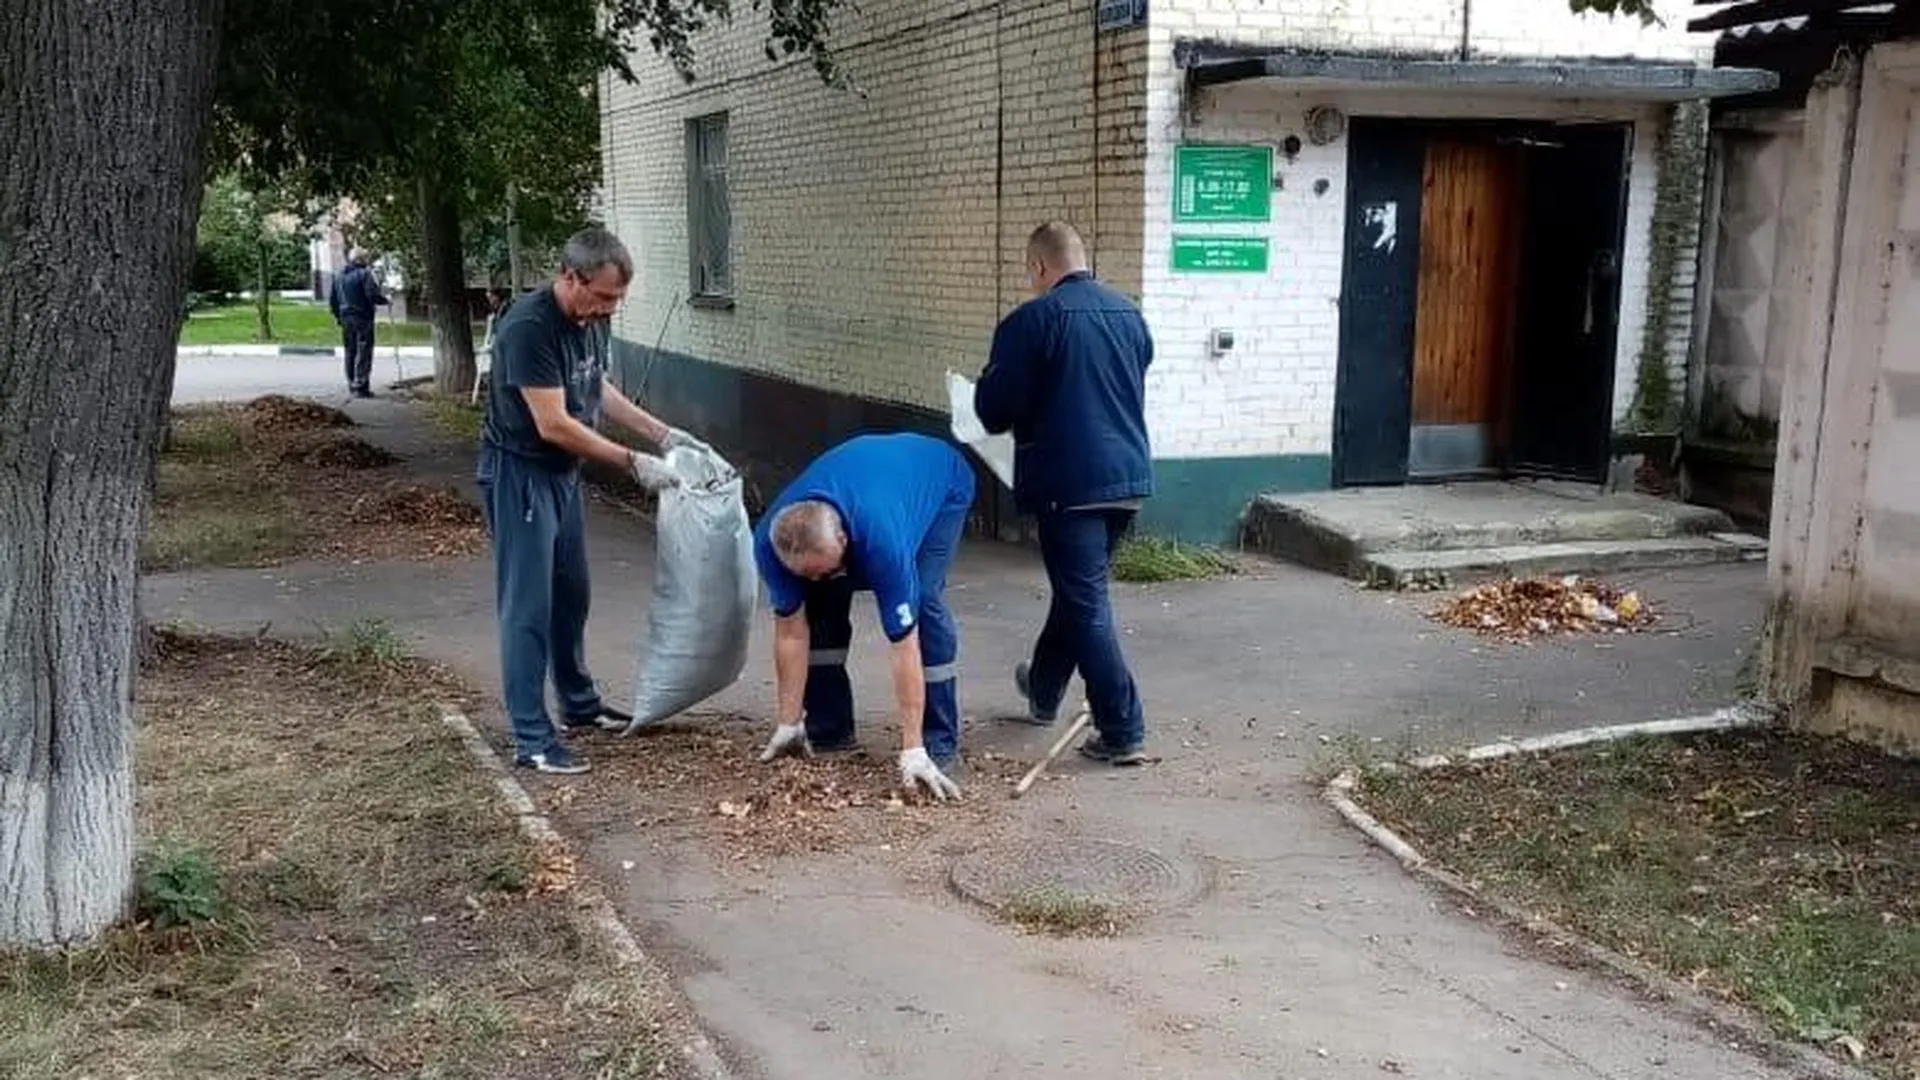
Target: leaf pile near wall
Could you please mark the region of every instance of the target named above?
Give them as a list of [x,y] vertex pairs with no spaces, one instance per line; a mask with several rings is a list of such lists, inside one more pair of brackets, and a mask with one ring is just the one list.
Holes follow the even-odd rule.
[[1634,399],[1625,424],[1636,433],[1666,434],[1678,431],[1681,407],[1673,363],[1675,319],[1686,323],[1694,301],[1690,286],[1685,297],[1675,296],[1683,268],[1690,268],[1697,256],[1708,139],[1708,111],[1705,103],[1689,102],[1673,106],[1664,121],[1656,154],[1659,166],[1650,239],[1646,313],[1637,365]]

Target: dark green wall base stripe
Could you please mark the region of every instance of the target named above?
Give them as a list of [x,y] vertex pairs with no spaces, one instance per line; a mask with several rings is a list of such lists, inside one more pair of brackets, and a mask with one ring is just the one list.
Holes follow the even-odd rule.
[[1329,455],[1281,455],[1215,458],[1155,459],[1156,496],[1146,502],[1136,527],[1138,532],[1192,542],[1231,546],[1237,543],[1242,512],[1256,494],[1324,490],[1330,485],[1331,459]]
[[[875,431],[912,431],[952,439],[945,413],[855,397],[616,338],[613,346],[616,381],[648,409],[714,443],[740,467],[747,479],[749,510],[754,513],[816,455],[856,433]],[[1236,539],[1241,512],[1255,493],[1321,490],[1329,485],[1330,458],[1321,455],[1155,460],[1156,496],[1148,501],[1136,527],[1143,533],[1199,543],[1231,544]],[[1029,530],[1012,509],[1011,496],[972,454],[979,488],[974,521],[976,532],[1011,540],[1026,539]]]

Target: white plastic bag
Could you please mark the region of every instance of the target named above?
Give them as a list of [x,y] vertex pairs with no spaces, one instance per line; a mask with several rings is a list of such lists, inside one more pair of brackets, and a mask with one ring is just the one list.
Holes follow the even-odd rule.
[[954,437],[978,455],[1005,487],[1013,489],[1015,446],[1011,433],[994,435],[987,432],[974,409],[975,383],[964,376],[950,370],[946,373],[950,403],[951,424]]
[[681,484],[660,492],[657,517],[656,566],[644,653],[639,656],[628,735],[640,727],[678,714],[732,685],[744,670],[758,588],[751,527],[743,499],[743,482],[735,470],[717,455],[681,446],[669,452],[664,460],[681,477]]

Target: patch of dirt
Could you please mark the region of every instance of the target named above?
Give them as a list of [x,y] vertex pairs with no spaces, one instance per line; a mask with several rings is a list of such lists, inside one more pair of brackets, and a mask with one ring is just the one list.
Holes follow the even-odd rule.
[[[142,554],[148,570],[182,570],[208,566],[267,566],[302,557],[418,561],[470,555],[486,548],[480,508],[452,488],[424,486],[382,474],[400,459],[383,449],[342,430],[327,415],[336,411],[315,403],[263,397],[244,407],[197,407],[175,411],[172,443],[162,454],[153,523]],[[249,419],[255,409],[263,419],[257,425]]]
[[[185,887],[213,901],[214,919],[167,931],[143,921],[120,929],[95,946],[54,957],[0,956],[0,1075],[28,1080],[97,1076],[510,1076],[541,1080],[691,1075],[673,1048],[685,1040],[685,1020],[671,986],[657,974],[617,967],[570,920],[575,868],[569,852],[531,846],[439,714],[438,700],[465,701],[470,692],[437,668],[406,661],[343,662],[341,654],[268,640],[202,637],[156,627],[138,696],[138,813],[145,868],[194,867]],[[141,909],[178,902],[178,894],[147,891]]]
[[315,469],[330,469],[360,471],[382,468],[400,462],[398,456],[357,437],[335,432],[318,432],[291,439],[279,452],[279,461]]
[[296,399],[282,395],[267,395],[252,400],[243,407],[242,414],[247,424],[254,432],[262,434],[281,434],[318,431],[356,426],[354,421],[341,410],[312,401]]
[[1519,644],[1538,638],[1585,633],[1621,634],[1651,629],[1659,617],[1637,592],[1623,591],[1595,579],[1569,576],[1502,580],[1470,588],[1454,595],[1428,614],[1437,621],[1483,636]]
[[1763,731],[1630,741],[1548,755],[1530,755],[1445,769],[1367,776],[1362,794],[1367,807],[1427,855],[1490,892],[1700,989],[1759,1011],[1787,1037],[1803,1039],[1891,1078],[1911,1080],[1920,1067],[1920,762],[1896,759],[1843,739]]
[[[593,764],[592,773],[562,781],[535,794],[551,810],[591,826],[638,826],[650,830],[667,830],[709,846],[721,862],[756,864],[781,857],[839,851],[857,847],[908,845],[959,823],[980,822],[998,816],[1008,789],[1027,764],[994,754],[967,755],[960,801],[936,806],[926,795],[901,789],[894,754],[861,752],[760,764],[756,761],[770,732],[763,724],[733,716],[675,722],[627,737],[576,734],[575,743]],[[877,732],[870,736],[879,747],[887,737]]]

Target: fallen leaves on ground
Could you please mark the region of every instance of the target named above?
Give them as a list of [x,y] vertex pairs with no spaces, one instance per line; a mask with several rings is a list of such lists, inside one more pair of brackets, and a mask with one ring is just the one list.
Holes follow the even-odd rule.
[[288,441],[280,450],[279,457],[282,462],[318,469],[336,469],[356,471],[377,469],[397,463],[400,459],[391,453],[357,437],[338,432],[315,432],[298,436]]
[[936,806],[926,794],[901,788],[893,753],[857,753],[760,763],[756,760],[767,733],[759,724],[728,716],[679,721],[629,738],[590,736],[577,747],[593,761],[593,773],[546,795],[548,807],[657,828],[674,828],[716,845],[723,860],[742,862],[839,850],[861,845],[905,843],[948,825],[990,815],[1011,779],[1025,769],[1022,763],[988,753],[968,757],[960,801]]
[[1656,615],[1636,591],[1622,591],[1592,578],[1570,576],[1503,580],[1472,587],[1450,598],[1430,614],[1437,621],[1481,635],[1516,642],[1551,636],[1582,633],[1626,633],[1646,629],[1656,621]]
[[248,427],[258,434],[287,434],[356,426],[354,421],[341,410],[315,402],[281,395],[266,395],[249,401],[241,411]]
[[485,549],[480,507],[450,487],[420,485],[393,475],[400,458],[342,429],[354,423],[337,409],[311,402],[269,395],[242,406],[198,406],[175,411],[173,444],[163,452],[148,565],[174,570],[208,566],[262,566],[300,557],[328,557],[352,561],[423,560],[469,555]]

